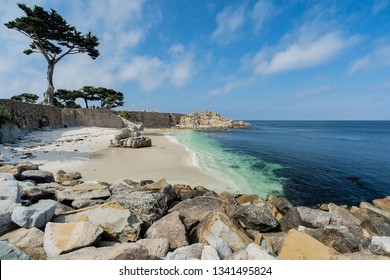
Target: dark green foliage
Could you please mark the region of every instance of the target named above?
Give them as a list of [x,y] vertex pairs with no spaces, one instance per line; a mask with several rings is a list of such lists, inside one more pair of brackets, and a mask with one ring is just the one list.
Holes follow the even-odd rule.
[[70,90],[60,89],[55,92],[55,99],[57,102],[56,106],[62,107],[75,108],[80,108],[81,106],[75,102],[78,99],[83,99],[85,104],[85,108],[89,108],[89,102],[100,102],[99,108],[106,109],[110,109],[124,105],[123,99],[124,99],[123,93],[114,90],[101,87],[84,86],[81,90]]
[[53,74],[55,64],[65,56],[69,54],[87,53],[92,59],[96,59],[99,55],[97,48],[99,44],[98,38],[90,33],[84,34],[76,30],[76,28],[68,24],[65,19],[54,10],[47,11],[43,8],[39,6],[35,6],[31,8],[24,4],[18,4],[19,7],[26,15],[4,24],[7,28],[16,30],[28,37],[32,40],[28,48],[23,52],[28,55],[35,53],[42,53],[48,64],[47,78],[48,84],[48,88],[45,94],[44,103],[52,105],[54,102],[54,95]]
[[59,107],[74,108],[81,108],[81,106],[75,102],[77,98],[81,98],[79,91],[74,90],[70,90],[60,89],[56,91],[54,95],[55,99],[55,105]]
[[24,102],[35,104],[36,102],[39,98],[39,96],[35,94],[27,93],[22,93],[22,94],[11,97],[12,101],[13,100]]

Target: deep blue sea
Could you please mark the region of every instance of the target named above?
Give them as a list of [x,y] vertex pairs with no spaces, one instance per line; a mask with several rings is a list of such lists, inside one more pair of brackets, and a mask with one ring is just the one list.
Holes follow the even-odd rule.
[[390,121],[249,121],[252,126],[247,128],[224,131],[211,130],[205,131],[177,131],[172,136],[179,142],[193,152],[194,163],[206,172],[224,181],[223,189],[235,193],[254,193],[263,197],[272,194],[284,196],[296,205],[303,205],[312,206],[318,203],[327,203],[332,202],[338,204],[357,205],[362,201],[369,201],[390,195]]

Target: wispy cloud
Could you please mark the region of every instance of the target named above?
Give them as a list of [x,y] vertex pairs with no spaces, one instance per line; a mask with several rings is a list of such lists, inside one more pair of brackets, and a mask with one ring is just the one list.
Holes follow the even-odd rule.
[[351,75],[359,71],[361,71],[378,67],[389,66],[390,64],[390,44],[386,44],[384,45],[378,46],[371,52],[363,57],[359,58],[352,62],[347,73]]
[[223,11],[218,14],[216,18],[217,26],[211,36],[212,40],[225,45],[230,43],[238,38],[238,31],[244,26],[245,20],[245,15],[244,8],[242,7],[228,6],[223,9]]
[[276,8],[274,5],[272,0],[259,0],[254,6],[252,11],[249,14],[254,24],[254,31],[258,33],[261,29],[265,21],[272,17],[273,17],[276,12]]
[[260,50],[254,57],[254,72],[258,74],[272,74],[292,70],[309,68],[318,65],[325,63],[334,57],[346,48],[350,46],[358,39],[354,37],[344,37],[339,33],[335,32],[331,32],[318,37],[307,40],[304,38],[296,42],[294,42],[283,48],[278,46],[274,47],[267,47]]
[[213,89],[209,91],[207,96],[210,97],[221,96],[229,94],[234,91],[238,89],[240,89],[253,83],[254,79],[254,77],[246,77],[248,78],[236,79],[232,78],[228,78],[224,85],[220,87]]

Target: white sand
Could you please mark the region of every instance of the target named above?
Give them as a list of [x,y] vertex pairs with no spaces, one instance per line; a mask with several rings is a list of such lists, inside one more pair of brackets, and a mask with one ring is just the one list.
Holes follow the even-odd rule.
[[61,169],[67,171],[80,171],[84,180],[98,180],[112,183],[125,179],[130,179],[138,181],[146,179],[157,180],[165,177],[170,184],[183,183],[193,186],[202,185],[208,187],[218,186],[220,189],[224,183],[206,174],[192,162],[192,154],[179,144],[171,141],[163,134],[167,130],[146,130],[144,134],[152,139],[152,147],[139,149],[117,148],[108,148],[110,141],[119,130],[115,129],[91,127],[79,127],[46,131],[40,131],[29,133],[19,145],[2,147],[2,153],[6,159],[13,161],[20,161],[23,154],[30,153],[35,157],[26,160],[42,165],[39,169],[50,171],[54,173]]

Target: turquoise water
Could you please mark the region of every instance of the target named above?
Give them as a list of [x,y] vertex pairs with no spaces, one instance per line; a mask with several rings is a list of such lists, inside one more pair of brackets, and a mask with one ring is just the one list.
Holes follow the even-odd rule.
[[[269,163],[248,154],[234,152],[222,146],[217,139],[210,137],[210,132],[196,131],[182,130],[170,134],[176,141],[184,146],[193,153],[193,163],[205,172],[226,184],[222,189],[236,194],[243,193],[253,193],[265,198],[271,193],[280,195],[283,194],[283,184],[284,178],[275,175],[275,171],[281,168],[281,165]],[[215,133],[214,138],[219,136]],[[221,189],[214,189],[217,191],[221,191]]]
[[319,203],[327,203],[332,202],[337,204],[358,205],[362,201],[368,201],[390,195],[390,121],[249,121],[253,125],[247,128],[224,131],[213,130],[205,131],[179,131],[173,135],[179,142],[194,152],[194,163],[209,174],[227,183],[228,190],[234,193],[253,193],[264,197],[271,193],[284,196],[297,205],[313,206]]

